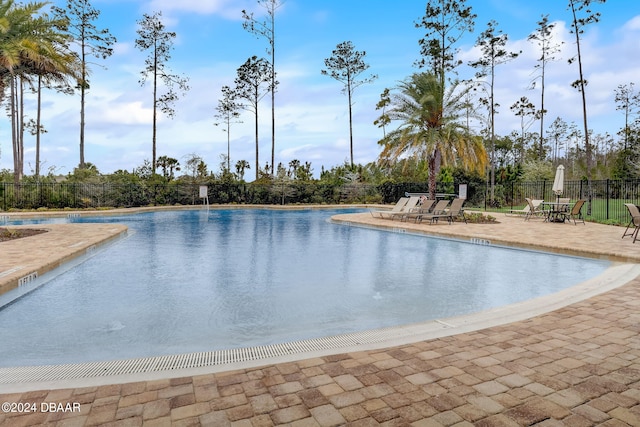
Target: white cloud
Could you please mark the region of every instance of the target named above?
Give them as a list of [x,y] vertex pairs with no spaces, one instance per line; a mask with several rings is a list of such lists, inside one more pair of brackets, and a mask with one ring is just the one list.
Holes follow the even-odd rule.
[[627,32],[631,32],[640,31],[640,15],[637,15],[625,23],[622,28],[622,31]]
[[308,159],[315,160],[319,159],[318,153],[313,153],[319,148],[315,145],[311,144],[305,144],[294,147],[287,148],[280,150],[279,154],[282,158],[291,160],[296,159]]
[[152,116],[153,110],[150,108],[144,108],[141,100],[136,102],[120,103],[111,103],[108,109],[101,111],[102,116],[102,120],[115,124],[121,125],[142,124],[150,124],[152,121]]
[[149,8],[153,10],[160,10],[170,12],[192,12],[205,15],[218,15],[228,19],[234,19],[239,20],[242,16],[241,11],[251,6],[254,6],[255,2],[246,0],[155,0],[149,2]]
[[[640,72],[640,65],[635,54],[640,48],[640,43],[637,37],[630,37],[629,32],[636,31],[635,18],[627,22],[614,37],[594,31],[585,34],[581,40],[583,67],[588,82],[586,95],[588,104],[589,124],[597,132],[615,133],[618,129],[614,98],[614,91],[617,85],[636,80]],[[501,104],[496,120],[496,130],[502,135],[519,128],[520,121],[509,109],[510,105],[522,96],[526,96],[537,106],[540,102],[540,83],[538,79],[535,90],[526,90],[533,78],[539,76],[534,68],[538,63],[539,54],[538,47],[524,39],[510,40],[507,49],[511,51],[522,50],[523,52],[517,59],[496,68],[495,96],[497,102]],[[553,32],[555,41],[563,41],[562,50],[556,56],[557,60],[548,63],[546,68],[545,107],[548,111],[545,122],[549,123],[558,116],[569,122],[574,121],[580,124],[582,119],[582,104],[580,92],[571,87],[571,83],[579,78],[577,61],[570,65],[567,60],[575,55],[575,40],[565,22],[557,21]],[[474,47],[461,52],[459,57],[466,62],[477,59],[481,53]]]

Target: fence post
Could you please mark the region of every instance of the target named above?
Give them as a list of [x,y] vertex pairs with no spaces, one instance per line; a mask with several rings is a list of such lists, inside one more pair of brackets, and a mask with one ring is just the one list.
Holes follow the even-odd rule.
[[583,189],[582,180],[580,180],[579,183],[579,198],[582,199],[583,197]]
[[610,181],[608,178],[606,181],[606,219],[608,220],[610,217],[609,211],[610,197]]
[[510,208],[513,209],[514,205],[515,192],[514,187],[515,189],[515,184],[512,180],[511,185],[511,199]]

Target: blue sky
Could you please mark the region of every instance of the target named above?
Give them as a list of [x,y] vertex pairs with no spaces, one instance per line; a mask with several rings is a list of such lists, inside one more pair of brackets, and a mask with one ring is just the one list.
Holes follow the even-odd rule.
[[[162,117],[158,125],[158,155],[168,155],[182,161],[190,154],[199,154],[213,171],[219,171],[220,155],[227,153],[227,134],[213,124],[221,86],[233,84],[237,68],[251,55],[266,56],[267,42],[243,30],[241,9],[255,12],[257,19],[265,11],[253,0],[93,0],[92,5],[102,13],[95,26],[108,29],[119,40],[111,57],[94,66],[87,102],[85,158],[104,173],[135,168],[151,157],[151,87],[141,87],[138,82],[146,55],[134,47],[139,18],[160,10],[168,30],[177,32],[169,69],[190,79],[191,90],[178,101],[174,120]],[[403,0],[392,6],[388,1],[340,0],[286,0],[276,14],[276,69],[280,83],[276,96],[276,162],[288,163],[292,159],[311,162],[316,177],[321,169],[343,164],[349,157],[348,104],[340,83],[320,73],[338,42],[352,41],[357,50],[366,51],[365,61],[371,66],[365,74],[378,74],[376,82],[357,88],[354,100],[354,159],[358,164],[376,160],[382,131],[372,123],[380,113],[374,109],[380,93],[418,70],[413,64],[420,58],[418,41],[425,33],[413,25],[424,15],[426,0]],[[575,52],[565,0],[467,0],[477,16],[475,32],[461,41],[459,57],[466,63],[479,57],[474,44],[490,19],[498,21],[498,28],[509,35],[509,49],[523,51],[519,58],[497,69],[496,100],[501,105],[495,126],[499,135],[519,129],[519,120],[508,108],[523,95],[538,104],[540,91],[528,90],[539,53],[527,39],[544,13],[556,24],[557,41],[565,41],[558,61],[549,65],[546,90],[547,124],[559,116],[569,123],[581,121],[580,96],[569,84],[578,78],[577,67],[566,62]],[[594,7],[602,13],[601,22],[585,29],[583,51],[587,77],[590,127],[598,132],[614,134],[623,124],[623,115],[615,109],[614,90],[619,85],[634,82],[640,90],[640,3],[611,0]],[[79,97],[44,93],[43,126],[49,131],[42,136],[42,170],[54,167],[57,173],[66,174],[79,162]],[[254,115],[245,111],[242,121],[231,129],[231,162],[249,160],[252,168],[247,177],[254,178]],[[260,111],[260,165],[270,160],[271,134],[270,99],[263,99]],[[9,123],[5,116],[0,121],[0,168],[12,169]],[[25,138],[25,174],[30,174],[35,162],[35,140],[28,134]],[[469,77],[474,71],[465,65],[459,68],[461,77]],[[35,116],[32,102],[27,115]],[[54,0],[54,5],[63,6],[64,0]]]

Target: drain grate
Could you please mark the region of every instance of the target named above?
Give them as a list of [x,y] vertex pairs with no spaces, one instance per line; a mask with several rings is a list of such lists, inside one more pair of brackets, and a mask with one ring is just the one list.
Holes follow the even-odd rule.
[[323,350],[331,350],[365,344],[372,344],[415,334],[412,327],[386,328],[291,342],[287,343],[207,352],[202,352],[111,361],[55,365],[0,368],[0,384],[7,384],[101,377],[138,373],[146,373],[213,366],[266,359],[281,356],[306,353]]

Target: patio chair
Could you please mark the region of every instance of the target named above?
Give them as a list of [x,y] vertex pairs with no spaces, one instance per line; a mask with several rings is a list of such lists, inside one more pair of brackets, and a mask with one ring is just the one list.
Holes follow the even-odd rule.
[[374,210],[370,210],[371,215],[375,217],[378,216],[382,218],[387,214],[398,212],[406,205],[409,200],[409,197],[401,197],[397,202],[395,206],[391,209]]
[[449,201],[445,200],[441,200],[436,203],[433,200],[432,206],[429,210],[416,211],[408,214],[406,218],[415,218],[415,222],[421,222],[423,218],[431,216],[435,214],[444,212],[448,205],[449,205]]
[[585,199],[579,199],[576,203],[571,209],[571,210],[566,212],[562,214],[563,216],[563,221],[567,220],[570,222],[573,218],[575,226],[577,223],[576,218],[582,221],[583,225],[585,222],[583,216],[581,212],[582,207],[586,201]]
[[448,218],[449,223],[453,222],[457,217],[461,218],[466,225],[467,223],[466,217],[464,215],[464,211],[463,206],[466,200],[466,199],[457,198],[452,201],[450,206],[447,212],[448,214]]
[[406,219],[407,214],[416,210],[420,201],[420,196],[411,196],[403,208],[396,212],[390,213],[386,217],[392,220],[399,217],[401,221],[402,220]]
[[509,216],[513,215],[514,216],[525,215],[530,212],[530,207],[528,203],[521,209],[512,209],[507,212],[505,212],[505,215]]
[[436,203],[436,200],[426,198],[425,196],[421,196],[419,205],[418,206],[417,211],[419,212],[426,213],[430,212]]
[[[629,203],[624,204],[627,208],[631,217],[631,219],[624,232],[622,238],[629,236],[633,237],[633,242],[634,244],[638,236],[638,232],[640,229],[640,211],[636,205]],[[628,232],[631,226],[634,228],[629,232]]]
[[462,217],[465,223],[467,223],[463,210],[463,205],[466,200],[458,198],[453,200],[449,208],[438,213],[434,212],[435,213],[423,216],[423,218],[429,219],[431,223],[436,222],[440,219],[445,217],[450,225],[456,217]]
[[435,200],[424,198],[426,197],[421,197],[421,202],[415,209],[410,212],[408,212],[404,218],[406,220],[410,218],[414,218],[416,223],[420,221],[419,220],[422,215],[430,213],[436,202]]
[[539,217],[544,216],[544,212],[541,208],[542,200],[534,200],[529,198],[525,198],[529,207],[529,211],[525,214],[525,221],[529,220],[530,218],[534,216],[538,216]]
[[557,210],[560,211],[569,211],[569,204],[571,199],[569,198],[559,198],[558,201],[559,205]]

